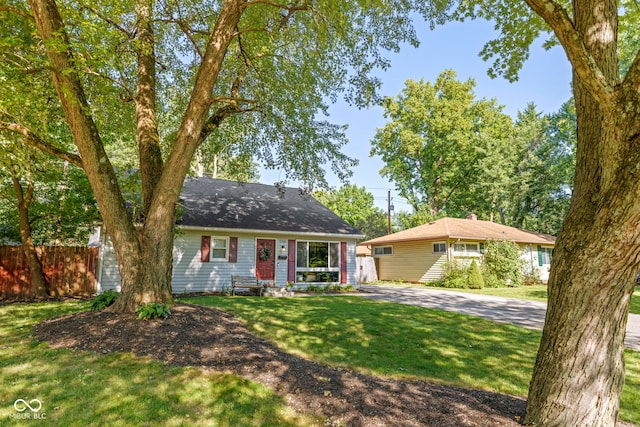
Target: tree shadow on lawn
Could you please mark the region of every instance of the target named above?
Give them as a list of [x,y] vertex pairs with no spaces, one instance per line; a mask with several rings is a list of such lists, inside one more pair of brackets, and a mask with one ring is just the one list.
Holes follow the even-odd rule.
[[52,346],[95,351],[99,353],[132,352],[140,356],[148,356],[172,365],[201,367],[206,370],[229,371],[268,386],[283,396],[287,405],[303,413],[321,414],[332,423],[352,426],[387,425],[490,426],[515,426],[523,414],[525,401],[521,398],[478,390],[472,390],[433,384],[422,381],[396,380],[371,376],[344,369],[325,366],[282,351],[272,344],[250,333],[242,323],[230,314],[213,308],[181,304],[175,306],[169,319],[162,321],[136,321],[133,315],[117,315],[101,312],[88,312],[45,321],[34,328],[34,335]]
[[[17,304],[0,307],[0,377],[3,383],[0,392],[0,425],[24,425],[41,420],[47,425],[110,425],[114,426],[137,425],[204,425],[213,422],[218,426],[257,425],[297,426],[310,422],[310,418],[296,416],[287,407],[281,396],[275,395],[262,385],[234,375],[213,371],[204,373],[202,369],[178,367],[130,354],[97,352],[81,352],[57,349],[31,339],[32,325],[45,318],[87,309],[87,304],[45,304]],[[49,331],[62,336],[73,336],[76,332],[63,328],[80,326],[83,334],[87,325],[74,323],[72,319],[82,319],[91,312],[61,317],[63,329]],[[37,398],[42,407],[37,413],[19,412],[12,404],[19,399],[30,402]],[[92,332],[88,339],[100,339],[99,334]],[[110,334],[103,327],[103,334]]]

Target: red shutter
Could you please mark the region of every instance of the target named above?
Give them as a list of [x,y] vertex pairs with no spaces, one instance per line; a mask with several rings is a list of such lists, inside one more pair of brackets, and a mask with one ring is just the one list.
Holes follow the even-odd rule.
[[288,240],[288,278],[287,280],[291,282],[295,282],[296,278],[296,240]]
[[210,260],[210,249],[211,237],[209,236],[201,236],[201,262],[209,262]]
[[347,282],[347,242],[340,242],[340,284],[346,284]]
[[238,242],[238,238],[236,237],[230,237],[229,240],[229,252],[228,261],[231,263],[236,263],[237,261]]

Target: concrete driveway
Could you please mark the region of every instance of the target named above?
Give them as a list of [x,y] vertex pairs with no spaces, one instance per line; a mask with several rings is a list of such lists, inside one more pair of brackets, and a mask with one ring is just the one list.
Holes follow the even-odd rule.
[[[543,329],[546,311],[546,303],[542,302],[473,294],[468,293],[427,288],[412,288],[395,286],[359,285],[364,297],[461,313],[485,318],[493,321],[513,324],[532,329]],[[630,314],[628,319],[625,346],[640,352],[640,315]]]

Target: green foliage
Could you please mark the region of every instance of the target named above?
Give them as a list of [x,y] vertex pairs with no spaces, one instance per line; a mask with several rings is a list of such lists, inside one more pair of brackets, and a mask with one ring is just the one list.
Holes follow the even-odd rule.
[[170,305],[153,302],[143,303],[136,308],[135,312],[138,320],[147,320],[159,318],[165,319],[169,317],[170,313]]
[[56,244],[85,245],[93,228],[93,222],[100,218],[88,181],[81,169],[44,155],[37,150],[24,145],[11,135],[4,139],[0,134],[0,150],[4,153],[0,158],[0,241],[20,242],[21,238],[18,217],[18,192],[13,181],[15,178],[22,188],[23,196],[28,193],[30,187],[34,188],[32,194],[25,205],[28,213],[31,230],[31,237],[36,245]]
[[108,290],[96,296],[91,302],[91,311],[97,311],[102,310],[112,305],[116,301],[119,296],[118,292],[112,290]]
[[524,276],[524,260],[520,257],[521,253],[517,244],[511,241],[503,240],[497,241],[488,241],[486,247],[482,263],[483,274],[485,279],[486,285],[490,287],[507,286],[517,287],[522,285]]
[[448,216],[463,216],[470,211],[487,216],[498,210],[504,186],[502,181],[493,175],[503,169],[493,166],[491,159],[510,158],[513,148],[510,140],[511,118],[505,114],[495,100],[475,99],[474,89],[475,83],[472,79],[462,82],[457,80],[455,70],[445,70],[434,83],[408,80],[400,94],[394,98],[386,98],[383,103],[384,115],[388,121],[384,128],[378,129],[372,143],[371,155],[379,155],[386,164],[380,173],[394,182],[401,196],[407,199],[417,211],[423,210],[435,218],[444,213]]
[[450,21],[460,21],[478,19],[482,19],[494,22],[497,38],[487,41],[479,55],[486,61],[493,61],[486,73],[493,78],[500,76],[512,82],[518,80],[518,72],[529,57],[529,50],[532,43],[542,35],[549,33],[549,28],[542,19],[529,8],[525,1],[514,1],[496,0],[490,1],[477,0],[453,1],[422,2],[418,5],[423,16],[433,26]]
[[400,225],[401,229],[409,229],[418,226],[426,224],[436,219],[426,207],[425,205],[421,205],[416,208],[411,213],[405,212],[400,212],[395,216]]
[[621,0],[620,5],[621,18],[619,21],[618,44],[618,48],[620,59],[620,75],[626,75],[638,51],[640,51],[640,29],[637,24],[640,20],[640,10],[635,0]]
[[374,196],[364,188],[352,184],[348,184],[336,189],[322,190],[314,192],[314,197],[348,223],[365,235],[365,240],[372,239],[387,234],[387,214],[382,210],[374,206]]
[[529,105],[526,110],[520,113],[516,125],[516,135],[520,152],[518,156],[518,164],[510,183],[511,202],[509,206],[510,216],[509,222],[515,227],[554,235],[558,233],[569,206],[572,190],[575,167],[576,122],[574,101],[568,101],[556,113],[543,116],[536,112],[533,106]]
[[372,154],[380,155],[385,163],[381,173],[395,183],[401,194],[411,202],[416,213],[397,217],[404,228],[411,228],[442,216],[463,217],[470,211],[485,219],[496,218],[503,224],[554,235],[558,233],[570,202],[575,168],[576,119],[573,101],[565,103],[557,113],[546,115],[537,112],[532,104],[519,114],[515,125],[493,101],[475,100],[473,81],[457,82],[453,71],[444,71],[434,84],[422,82],[407,81],[402,93],[393,99],[386,99],[384,105],[387,122],[384,128],[378,130],[372,144]]
[[468,276],[468,289],[482,289],[484,286],[484,280],[480,269],[476,261],[474,259],[470,266]]
[[459,262],[445,263],[442,268],[446,271],[441,279],[430,284],[437,287],[464,289],[468,287],[469,279],[468,281],[469,269]]

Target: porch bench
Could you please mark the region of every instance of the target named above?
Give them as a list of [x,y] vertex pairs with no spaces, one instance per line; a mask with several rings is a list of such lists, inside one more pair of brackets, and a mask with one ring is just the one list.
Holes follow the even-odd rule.
[[261,297],[263,293],[263,288],[258,282],[258,278],[254,276],[240,276],[232,275],[232,295],[236,295],[236,289],[247,289],[251,293],[256,292]]

